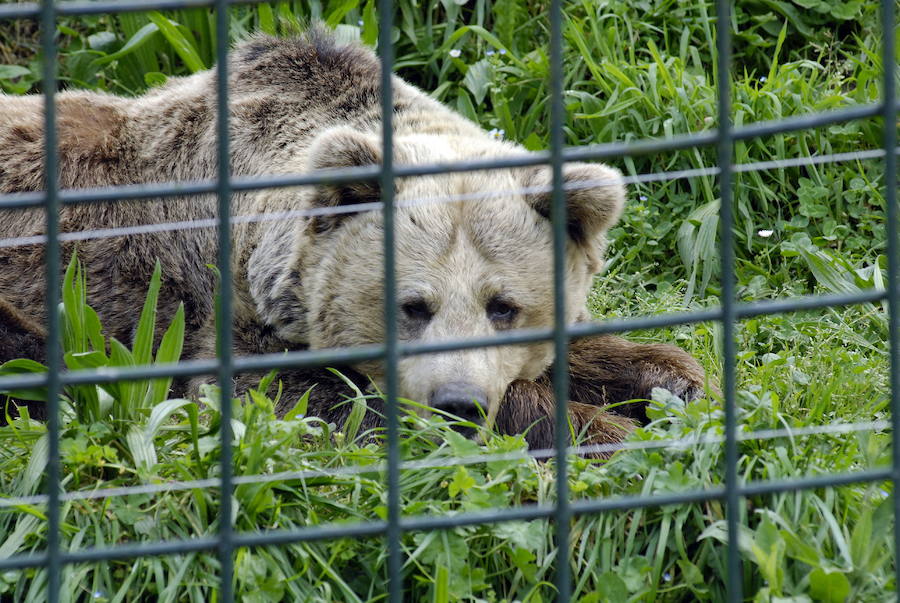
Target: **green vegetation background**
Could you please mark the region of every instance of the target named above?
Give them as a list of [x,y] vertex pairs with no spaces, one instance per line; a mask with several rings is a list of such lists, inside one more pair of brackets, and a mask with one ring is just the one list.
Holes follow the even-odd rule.
[[[710,2],[583,0],[564,3],[566,143],[580,145],[699,132],[716,126],[714,5]],[[884,170],[877,159],[738,173],[734,186],[738,294],[742,301],[884,287]],[[398,73],[485,127],[532,149],[545,148],[548,136],[547,2],[536,0],[400,0],[394,31]],[[738,328],[739,401],[743,430],[794,429],[881,420],[887,417],[886,314],[882,304],[745,319]],[[890,483],[876,483],[749,498],[743,511],[744,594],[755,601],[881,601],[895,598]],[[734,11],[733,116],[737,125],[878,101],[882,71],[877,3],[863,0],[763,0],[737,3]],[[269,379],[236,407],[236,475],[311,470],[324,475],[242,484],[235,490],[236,530],[277,529],[383,517],[385,496],[379,447],[358,438],[355,425],[328,426],[297,412],[282,422],[271,415],[278,384]],[[164,401],[167,382],[120,387],[78,386],[65,392],[71,407],[62,444],[66,491],[216,477],[218,402],[210,389],[204,408],[187,401]],[[590,304],[598,319],[693,309],[718,304],[717,183],[712,175],[661,180],[633,186],[624,220],[613,232],[608,270],[598,279]],[[576,518],[568,558],[574,577],[574,601],[723,600],[725,591],[724,511],[713,502]],[[556,556],[551,522],[534,521],[405,534],[405,584],[411,600],[543,601],[552,599]],[[133,96],[172,77],[212,67],[215,31],[209,10],[192,10],[62,19],[58,27],[62,85]],[[406,514],[438,514],[553,501],[553,466],[524,458],[450,466],[442,456],[524,451],[522,439],[490,435],[483,447],[459,438],[442,421],[405,420],[404,458],[427,461],[425,467],[405,471],[400,485]],[[387,578],[384,540],[374,538],[238,550],[234,585],[242,601],[383,599]],[[218,491],[205,487],[162,492],[70,500],[62,511],[66,548],[214,535],[217,528]],[[649,494],[721,486],[725,468],[721,443],[691,444],[618,453],[608,464],[573,459],[570,486],[576,498]],[[72,566],[63,575],[66,600],[128,601],[140,598],[205,601],[215,599],[218,563],[213,552]],[[741,444],[739,474],[748,481],[855,472],[889,464],[889,433],[876,430],[747,440]],[[231,34],[236,40],[256,31],[287,35],[313,18],[336,28],[339,36],[373,45],[378,35],[374,0],[284,1],[231,9]],[[882,123],[869,119],[736,143],[736,163],[802,158],[880,148]],[[85,283],[72,269],[66,283],[67,361],[72,367],[152,361],[147,341],[106,349],[98,322],[83,301]],[[44,491],[45,427],[22,419],[0,429],[0,492],[26,497]],[[651,413],[654,421],[632,438],[651,446],[665,439],[722,435],[719,401],[684,403],[661,394]],[[0,22],[0,87],[12,95],[38,91],[40,50],[33,21]],[[46,538],[45,510],[39,502],[0,506],[0,557],[42,549]],[[637,339],[675,342],[699,357],[713,378],[720,374],[718,327],[703,323],[630,335]],[[713,167],[714,148],[704,148],[623,159],[615,164],[630,175]],[[41,601],[46,585],[45,571],[0,572],[0,597]],[[155,360],[178,358],[181,334],[177,316]],[[145,327],[151,332],[155,314],[147,304]],[[41,370],[21,362],[5,372]],[[360,475],[346,470],[362,463],[372,470]]]

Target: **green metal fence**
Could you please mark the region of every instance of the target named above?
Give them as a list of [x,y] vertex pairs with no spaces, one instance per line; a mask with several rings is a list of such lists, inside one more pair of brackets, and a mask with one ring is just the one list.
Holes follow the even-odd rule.
[[[884,78],[882,99],[877,103],[735,128],[730,124],[730,2],[716,0],[719,129],[665,139],[564,149],[563,120],[561,0],[553,0],[550,7],[551,151],[526,157],[462,162],[451,166],[393,166],[393,134],[390,119],[384,121],[382,167],[349,169],[326,176],[329,183],[379,179],[383,191],[386,343],[346,350],[314,350],[250,358],[232,357],[230,328],[220,328],[221,353],[217,360],[193,360],[170,366],[62,372],[60,351],[59,286],[60,253],[59,208],[63,204],[211,193],[218,195],[219,267],[223,292],[231,289],[229,198],[233,191],[323,183],[323,176],[303,175],[251,179],[231,178],[225,166],[229,166],[227,53],[228,49],[228,5],[262,0],[176,0],[49,1],[0,5],[0,19],[37,18],[41,22],[45,103],[46,192],[0,196],[0,209],[44,206],[46,213],[47,374],[0,378],[0,389],[46,386],[49,400],[49,446],[47,506],[49,527],[46,552],[0,559],[0,570],[47,567],[49,602],[58,601],[63,565],[216,549],[221,561],[221,601],[232,601],[233,553],[236,548],[348,537],[386,535],[391,602],[403,600],[401,533],[495,522],[554,518],[559,550],[568,551],[570,519],[576,515],[715,500],[725,501],[727,517],[728,599],[742,601],[742,569],[737,540],[741,497],[891,479],[895,493],[900,482],[900,448],[895,440],[900,429],[900,340],[900,251],[897,239],[897,102],[893,67],[895,2],[881,0]],[[63,551],[60,536],[61,501],[59,395],[63,384],[97,383],[168,376],[218,374],[223,400],[231,397],[232,376],[237,372],[344,364],[380,358],[386,362],[388,519],[384,521],[243,533],[235,533],[230,522],[233,484],[231,447],[222,445],[220,478],[214,482],[221,490],[219,532],[216,537]],[[60,190],[57,183],[56,80],[55,20],[60,16],[214,6],[215,10],[218,102],[218,180],[84,190]],[[534,165],[552,165],[553,191],[555,324],[553,329],[511,332],[496,337],[422,344],[398,343],[395,303],[393,180],[398,177]],[[652,496],[569,501],[566,476],[567,348],[571,337],[717,320],[723,328],[726,471],[725,487]],[[808,478],[742,483],[737,474],[738,442],[735,383],[735,325],[739,318],[883,300],[889,301],[891,424],[894,441],[892,467]],[[735,141],[877,116],[883,118],[887,220],[888,290],[745,303],[735,301],[732,198],[732,150]],[[397,364],[402,356],[552,339],[556,354],[553,372],[556,400],[556,505],[538,505],[451,516],[402,516],[399,495],[400,462],[397,393]],[[567,326],[564,319],[564,281],[565,209],[562,186],[562,166],[565,161],[605,159],[716,145],[721,202],[720,218],[722,289],[720,307],[701,311]],[[392,114],[391,69],[394,55],[389,36],[381,36],[382,84],[381,104],[383,117]],[[559,601],[568,601],[571,590],[568,563],[558,561],[555,579]],[[391,31],[394,13],[391,0],[379,0],[380,32]],[[221,404],[221,442],[231,441],[231,405]],[[224,294],[219,308],[218,325],[231,325],[231,298]],[[900,518],[900,497],[893,497],[895,526]],[[900,530],[894,529],[895,557],[900,545]]]

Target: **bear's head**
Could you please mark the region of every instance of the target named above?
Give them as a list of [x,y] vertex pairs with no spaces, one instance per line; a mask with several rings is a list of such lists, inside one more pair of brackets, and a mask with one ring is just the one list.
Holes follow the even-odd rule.
[[[514,329],[547,328],[554,324],[553,239],[550,217],[552,173],[548,166],[399,178],[395,184],[396,296],[398,338],[404,342],[431,342],[493,336]],[[301,226],[281,225],[274,230],[291,239],[290,253],[273,251],[278,245],[257,249],[258,262],[282,264],[277,278],[257,278],[255,297],[259,314],[285,339],[317,348],[347,347],[384,341],[383,216],[381,211],[354,211],[351,206],[370,203],[376,207],[381,197],[377,182],[323,186],[310,193],[306,206],[352,211],[316,216]],[[476,422],[493,420],[508,385],[516,379],[537,379],[553,361],[552,343],[542,342],[402,357],[399,366],[399,395]],[[624,187],[618,171],[599,164],[566,164],[563,174],[567,210],[565,268],[566,315],[569,323],[584,318],[586,297],[594,274],[601,270],[606,231],[618,220],[624,201]],[[420,134],[395,137],[395,164],[430,163],[508,154],[522,149],[506,143]],[[381,163],[380,138],[338,126],[320,134],[309,149],[309,167],[320,170]],[[375,360],[355,367],[378,383],[384,375],[383,363]]]

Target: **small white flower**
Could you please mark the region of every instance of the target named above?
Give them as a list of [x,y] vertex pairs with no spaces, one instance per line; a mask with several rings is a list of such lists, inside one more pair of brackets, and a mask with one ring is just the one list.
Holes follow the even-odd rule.
[[364,23],[363,19],[359,19],[358,22],[358,24],[361,28],[364,24]]
[[763,76],[759,78],[759,80],[761,83],[765,83],[767,81],[767,77],[765,76]]
[[449,56],[453,58],[457,58],[461,56],[461,50],[457,49],[451,49],[449,52]]
[[497,140],[503,140],[505,136],[505,130],[501,129],[494,128],[488,132],[489,136]]
[[648,200],[648,197],[644,195],[640,195],[639,198],[639,200],[643,202]]
[[758,235],[763,238],[767,238],[772,236],[774,232],[773,230],[769,229],[763,229],[758,231]]
[[486,56],[492,56],[495,54],[495,50],[491,49],[487,49],[489,50],[486,50]]
[[499,48],[499,54],[501,55],[505,55],[507,52],[505,48],[501,48],[500,50]]
[[704,118],[704,122],[707,126],[708,125],[712,124],[714,120],[713,117],[709,116],[708,116]]

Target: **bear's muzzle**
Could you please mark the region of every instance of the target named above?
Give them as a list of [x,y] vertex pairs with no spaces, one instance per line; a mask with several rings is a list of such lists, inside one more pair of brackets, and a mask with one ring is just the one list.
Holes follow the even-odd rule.
[[[481,425],[486,412],[488,399],[486,391],[482,388],[470,383],[462,382],[449,382],[438,387],[430,394],[429,401],[431,407],[477,425]],[[454,428],[467,437],[471,437],[476,433],[472,427],[458,426]]]

